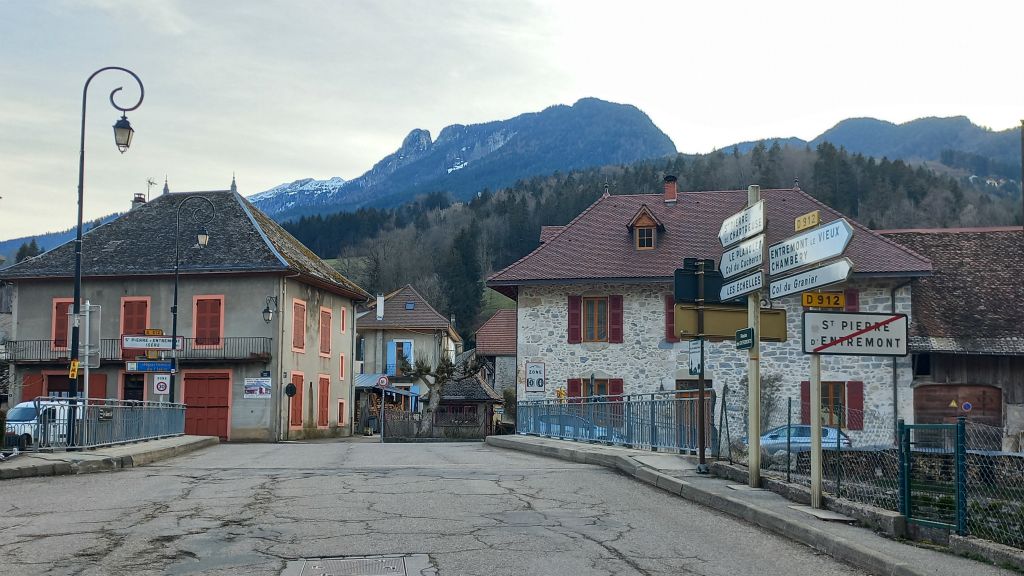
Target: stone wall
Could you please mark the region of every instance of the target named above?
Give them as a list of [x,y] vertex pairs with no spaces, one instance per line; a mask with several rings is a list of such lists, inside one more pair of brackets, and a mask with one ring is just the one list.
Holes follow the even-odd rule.
[[501,393],[508,388],[515,388],[517,376],[516,356],[496,356],[494,362],[495,368],[494,387],[497,392]]
[[[625,394],[649,393],[675,389],[676,380],[697,380],[688,373],[687,342],[668,343],[664,336],[664,295],[673,292],[670,284],[595,284],[584,285],[522,286],[518,298],[518,365],[517,383],[520,400],[551,398],[571,378],[623,378]],[[865,411],[878,417],[865,418],[865,432],[891,439],[893,424],[893,359],[884,357],[824,356],[822,362],[822,381],[861,380],[865,385]],[[761,376],[782,375],[780,402],[791,396],[799,407],[800,381],[809,379],[809,356],[802,352],[802,308],[798,295],[775,301],[773,306],[787,309],[788,341],[783,343],[761,343]],[[570,293],[586,296],[624,295],[624,343],[567,343],[567,297]],[[733,436],[742,435],[745,425],[743,418],[746,399],[736,392],[747,369],[747,352],[736,350],[733,341],[706,345],[705,374],[719,399],[726,384],[730,389],[726,402]],[[860,310],[864,312],[891,312],[889,291],[898,281],[855,281],[850,287],[860,289]],[[899,416],[912,423],[911,362],[908,357],[896,359]],[[544,393],[525,393],[525,362],[544,362],[547,384]],[[910,314],[910,287],[902,287],[897,291],[896,312]],[[715,414],[717,427],[719,406],[716,401]]]

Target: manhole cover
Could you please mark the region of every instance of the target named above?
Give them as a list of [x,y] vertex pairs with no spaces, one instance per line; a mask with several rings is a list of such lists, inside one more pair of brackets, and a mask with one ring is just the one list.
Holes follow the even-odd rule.
[[281,576],[437,576],[437,571],[430,563],[428,556],[424,554],[414,554],[412,555],[396,555],[349,557],[333,557],[304,559],[289,562]]

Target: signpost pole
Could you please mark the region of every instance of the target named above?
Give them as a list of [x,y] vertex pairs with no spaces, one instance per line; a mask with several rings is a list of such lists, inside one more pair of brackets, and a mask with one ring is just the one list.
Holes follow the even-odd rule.
[[[753,345],[748,351],[748,458],[749,486],[753,488],[760,488],[760,422],[761,418],[760,403],[760,374],[759,365],[761,332],[760,323],[760,291],[755,291],[748,295],[748,326],[753,328]],[[750,185],[748,189],[748,208],[760,201],[760,189],[758,185]]]
[[700,474],[706,474],[710,472],[705,460],[706,443],[705,432],[706,419],[705,400],[705,377],[704,362],[705,358],[704,315],[705,289],[705,259],[699,259],[697,265],[698,295],[697,299],[698,325],[698,337],[700,344],[700,361],[698,373],[698,406],[697,410],[698,430],[698,445],[699,463],[696,471]]
[[810,354],[810,363],[811,378],[810,385],[810,405],[809,409],[811,430],[811,507],[817,509],[822,508],[822,439],[821,416],[821,356],[817,354]]

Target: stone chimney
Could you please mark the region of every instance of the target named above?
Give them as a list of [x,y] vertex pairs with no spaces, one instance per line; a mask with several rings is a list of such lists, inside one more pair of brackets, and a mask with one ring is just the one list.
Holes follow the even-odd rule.
[[378,321],[383,320],[384,316],[384,297],[382,294],[378,294],[376,298],[376,318]]
[[131,205],[131,209],[135,210],[134,209],[146,203],[146,199],[145,194],[141,193],[135,193]]
[[664,178],[664,202],[667,204],[673,204],[677,202],[678,191],[677,186],[677,177],[673,175],[666,175]]

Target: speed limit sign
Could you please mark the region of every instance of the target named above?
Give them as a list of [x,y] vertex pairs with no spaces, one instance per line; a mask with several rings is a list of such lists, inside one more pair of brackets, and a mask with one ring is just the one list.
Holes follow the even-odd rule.
[[154,393],[157,395],[166,395],[169,391],[170,375],[166,374],[158,374],[154,375],[153,386]]

